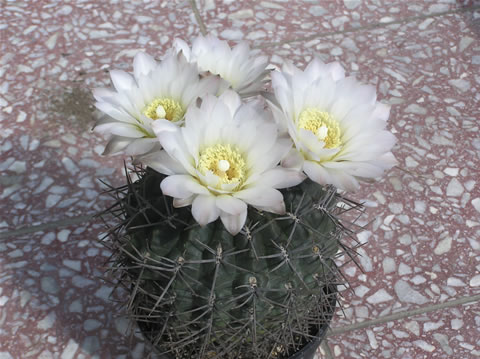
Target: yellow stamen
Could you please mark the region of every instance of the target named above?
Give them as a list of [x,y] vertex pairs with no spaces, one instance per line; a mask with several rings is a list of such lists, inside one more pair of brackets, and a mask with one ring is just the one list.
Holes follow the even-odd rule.
[[181,104],[177,101],[170,98],[157,98],[147,105],[143,112],[146,116],[154,120],[156,120],[160,118],[164,118],[172,122],[176,122],[181,120],[185,112]]
[[298,128],[310,131],[317,136],[317,138],[325,143],[325,148],[338,148],[341,144],[341,131],[338,122],[331,117],[329,113],[313,108],[307,108],[300,113],[298,120]]
[[208,147],[200,152],[198,168],[201,173],[206,174],[209,170],[219,177],[221,184],[227,184],[237,182],[240,184],[244,181],[246,174],[246,163],[240,151],[235,147],[228,144],[226,145],[218,144],[213,146]]

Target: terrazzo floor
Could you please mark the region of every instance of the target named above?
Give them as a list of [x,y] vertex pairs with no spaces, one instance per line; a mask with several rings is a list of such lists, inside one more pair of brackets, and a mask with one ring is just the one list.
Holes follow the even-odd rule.
[[231,41],[246,39],[279,66],[285,57],[302,66],[316,54],[325,61],[339,61],[360,80],[377,86],[379,100],[392,105],[389,127],[399,139],[394,152],[400,164],[376,185],[366,185],[352,197],[365,203],[368,212],[359,220],[368,227],[358,234],[358,240],[366,245],[359,249],[362,271],[350,263],[343,268],[352,290],[342,290],[344,310],[335,317],[329,334],[318,354],[319,358],[449,358],[464,359],[480,357],[480,44],[480,1],[433,0],[316,0],[301,0],[93,1],[8,1],[0,1],[0,358],[144,358],[146,351],[141,338],[130,334],[128,324],[110,296],[112,285],[100,280],[108,252],[96,242],[104,227],[90,216],[108,205],[109,197],[97,197],[103,186],[96,178],[114,184],[122,184],[123,156],[101,157],[104,140],[90,132],[94,116],[89,88],[109,85],[108,69],[131,69],[132,57],[141,49],[160,57],[175,36],[189,39],[197,34],[209,32]]

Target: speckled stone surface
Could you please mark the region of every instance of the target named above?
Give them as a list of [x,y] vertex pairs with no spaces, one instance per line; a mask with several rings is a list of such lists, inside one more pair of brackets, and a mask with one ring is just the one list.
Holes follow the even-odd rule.
[[7,352],[14,358],[143,358],[144,343],[136,337],[124,336],[129,327],[128,321],[123,317],[124,311],[116,304],[121,298],[111,296],[113,285],[102,280],[105,264],[111,254],[97,241],[102,225],[92,224],[51,230],[18,237],[10,241],[0,243],[1,262],[0,317],[0,352]]
[[[386,23],[403,19],[409,17],[422,16],[426,14],[442,13],[450,11],[459,7],[470,5],[473,1],[444,1],[440,0],[426,1],[417,0],[413,1],[361,0],[309,1],[256,1],[252,0],[242,1],[231,1],[199,0],[199,7],[200,12],[208,25],[208,30],[216,35],[228,40],[237,40],[244,39],[249,40],[259,45],[266,42],[279,42],[307,38],[307,41],[316,35],[331,32],[349,30],[353,28],[369,26],[375,23]],[[424,19],[423,26],[427,27],[433,21],[429,19]]]
[[[474,302],[376,325],[368,325],[372,319],[480,294],[480,140],[478,120],[480,116],[480,14],[477,1],[436,0],[432,1],[261,1],[199,0],[196,5],[207,30],[231,41],[249,39],[278,66],[284,57],[302,66],[316,54],[326,61],[340,61],[350,74],[377,87],[379,100],[392,105],[389,127],[399,139],[394,152],[400,164],[377,184],[364,186],[353,198],[365,202],[367,213],[358,223],[367,226],[357,237],[364,245],[359,251],[362,270],[349,263],[344,270],[353,290],[342,290],[345,316],[339,311],[331,326],[336,330],[363,322],[367,327],[328,337],[330,352],[319,353],[324,358],[473,358],[480,355],[480,304]],[[122,156],[106,158],[100,155],[104,141],[89,132],[92,115],[89,88],[108,85],[110,68],[131,69],[132,56],[142,48],[159,57],[174,37],[190,38],[200,32],[189,1],[144,2],[140,1],[4,2],[0,6],[0,87],[0,232],[93,213],[107,205],[107,198],[97,199],[102,187],[95,178],[122,184]],[[94,242],[102,230],[98,224],[79,224],[0,240],[0,358],[101,358],[144,357],[144,345],[140,338],[123,336],[127,326],[107,296],[112,286],[100,280],[103,262],[110,254]],[[372,28],[351,31],[364,25]],[[296,40],[285,45],[276,42]]]
[[447,309],[387,323],[382,325],[378,325],[331,337],[329,341],[333,357],[358,359],[363,358],[397,358],[408,359],[431,358],[445,359],[456,358],[478,358],[480,354],[480,305],[476,303]]

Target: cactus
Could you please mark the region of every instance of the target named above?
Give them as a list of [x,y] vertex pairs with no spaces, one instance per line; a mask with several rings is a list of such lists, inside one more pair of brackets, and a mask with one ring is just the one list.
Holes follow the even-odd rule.
[[135,167],[134,171],[138,178],[135,182],[127,176],[128,184],[122,187],[109,189],[117,201],[105,214],[114,215],[116,223],[103,241],[113,250],[111,272],[131,295],[127,300],[128,311],[157,352],[176,358],[287,358],[315,337],[318,328],[328,324],[336,304],[336,285],[344,282],[335,261],[336,257],[344,255],[353,259],[356,251],[344,243],[345,237],[352,237],[353,231],[342,224],[337,217],[346,209],[337,202],[348,203],[348,209],[359,208],[357,204],[341,198],[333,186],[321,186],[309,180],[297,186],[282,190],[287,210],[286,215],[277,215],[249,208],[247,223],[237,236],[230,235],[219,220],[202,227],[195,222],[188,208],[173,208],[171,198],[162,194],[160,184],[164,176],[149,168],[145,169]]

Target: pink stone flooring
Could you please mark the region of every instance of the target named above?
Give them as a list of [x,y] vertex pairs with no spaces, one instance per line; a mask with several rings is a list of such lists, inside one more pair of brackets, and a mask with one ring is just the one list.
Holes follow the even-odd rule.
[[132,56],[141,49],[160,57],[174,37],[190,38],[205,29],[233,43],[246,38],[278,67],[285,57],[302,66],[316,54],[325,61],[340,61],[352,75],[377,87],[379,100],[392,105],[390,128],[399,139],[394,151],[400,163],[378,184],[365,186],[351,197],[366,202],[367,213],[359,222],[368,226],[357,237],[366,244],[359,250],[362,270],[350,264],[343,269],[352,286],[342,291],[344,312],[339,311],[326,342],[318,356],[326,358],[475,358],[480,356],[480,130],[480,3],[476,1],[432,0],[242,1],[225,0],[169,1],[1,1],[0,10],[0,358],[143,358],[147,350],[140,337],[129,336],[128,324],[109,296],[112,286],[100,279],[108,252],[95,242],[103,227],[87,217],[108,205],[108,197],[97,197],[103,186],[97,179],[121,185],[123,156],[101,157],[104,140],[90,132],[94,114],[89,88],[108,85],[108,69],[131,69]]

